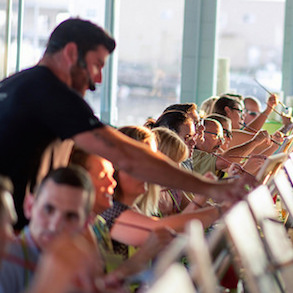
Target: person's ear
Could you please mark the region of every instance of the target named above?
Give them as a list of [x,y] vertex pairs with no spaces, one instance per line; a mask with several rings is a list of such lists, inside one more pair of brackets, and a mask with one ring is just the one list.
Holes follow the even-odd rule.
[[30,220],[31,218],[32,210],[34,202],[35,198],[34,200],[34,195],[31,193],[26,193],[24,200],[23,207],[25,217]]
[[68,42],[70,43],[66,44],[63,50],[63,54],[66,62],[67,62],[67,64],[71,66],[72,65],[76,64],[76,63],[78,60],[78,49],[77,44],[73,42]]
[[231,116],[232,112],[232,110],[227,106],[225,106],[224,109],[225,113],[226,111],[226,116],[229,117]]

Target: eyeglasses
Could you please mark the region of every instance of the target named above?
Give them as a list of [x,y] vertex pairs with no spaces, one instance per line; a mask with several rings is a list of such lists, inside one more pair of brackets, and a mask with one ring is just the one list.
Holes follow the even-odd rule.
[[248,115],[255,116],[259,115],[261,113],[254,111],[245,110],[245,111]]
[[222,135],[221,134],[208,131],[205,130],[204,133],[207,133],[215,135],[217,139],[219,139],[223,140],[224,139]]
[[223,128],[223,131],[226,137],[228,138],[232,138],[233,136],[232,132],[230,130]]
[[243,110],[238,108],[233,107],[229,107],[229,108],[237,111],[241,113],[242,114],[243,114]]

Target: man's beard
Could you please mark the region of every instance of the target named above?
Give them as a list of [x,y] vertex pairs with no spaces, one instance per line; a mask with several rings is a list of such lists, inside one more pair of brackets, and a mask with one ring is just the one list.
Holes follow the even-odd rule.
[[84,69],[77,65],[74,65],[71,69],[71,73],[70,71],[72,82],[72,88],[83,96],[84,96],[87,89],[94,90],[95,90],[95,86],[93,82],[92,82],[86,69]]

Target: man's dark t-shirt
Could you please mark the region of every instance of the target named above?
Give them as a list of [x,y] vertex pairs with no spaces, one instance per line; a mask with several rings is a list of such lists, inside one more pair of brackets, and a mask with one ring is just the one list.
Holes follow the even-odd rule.
[[[14,185],[14,199],[20,223],[24,221],[23,216],[23,201],[27,183],[34,180],[38,170],[42,154],[45,148],[57,138],[64,140],[82,132],[104,126],[94,115],[92,110],[82,97],[62,82],[47,68],[43,66],[37,66],[18,73],[4,80],[0,84],[0,174],[10,177]],[[19,229],[24,225],[20,224]]]

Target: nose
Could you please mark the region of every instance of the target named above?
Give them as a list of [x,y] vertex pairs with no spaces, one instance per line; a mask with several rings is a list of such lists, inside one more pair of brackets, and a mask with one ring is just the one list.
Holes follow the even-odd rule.
[[49,220],[48,224],[48,228],[50,232],[57,232],[61,230],[62,230],[63,226],[62,219],[61,215],[54,214]]
[[191,138],[188,142],[188,144],[191,149],[195,146],[196,142],[195,140],[195,136]]
[[102,69],[99,69],[95,75],[94,80],[95,83],[102,83]]
[[221,145],[224,143],[224,138],[220,137],[218,137],[218,144]]

